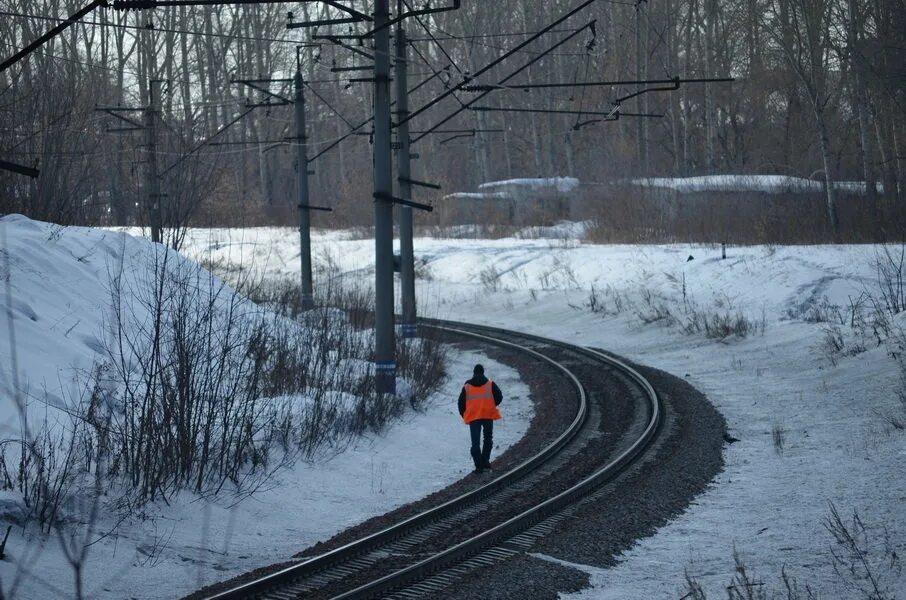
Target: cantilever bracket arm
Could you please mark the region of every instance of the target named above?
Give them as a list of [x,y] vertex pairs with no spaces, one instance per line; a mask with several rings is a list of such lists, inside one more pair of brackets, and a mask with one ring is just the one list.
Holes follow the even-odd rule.
[[[505,107],[469,106],[468,109],[473,111],[488,112],[508,112],[531,113],[556,114],[587,116],[592,116],[603,115],[608,117],[612,117],[614,112],[612,109],[609,111],[594,111],[590,110],[586,111],[572,110],[546,109]],[[655,117],[659,118],[665,116],[661,114],[643,113],[623,113],[624,116],[647,117]]]
[[[346,18],[316,20],[312,21],[305,21],[297,22],[289,20],[286,25],[286,29],[292,29],[337,25],[361,22],[364,20],[356,17],[345,17]],[[292,12],[288,14],[292,17]]]
[[[616,105],[609,115],[603,118],[577,122],[572,128],[572,130],[576,131],[580,130],[584,126],[602,122],[609,122],[618,121],[622,117],[655,118],[663,118],[664,114],[621,112],[619,109],[619,105]],[[590,113],[593,114],[605,114],[603,113]]]
[[377,200],[381,200],[396,204],[397,204],[431,212],[434,210],[432,206],[396,197],[389,194],[379,192],[372,195]]
[[411,185],[433,189],[439,190],[443,188],[441,185],[424,182],[404,177],[397,177],[399,182],[409,183]]
[[375,57],[371,54],[355,46],[353,46],[342,41],[341,37],[334,35],[315,34],[311,38],[317,40],[323,39],[345,48],[370,60],[374,60]]
[[231,79],[229,83],[238,83],[246,85],[268,96],[274,97],[282,102],[282,104],[292,104],[293,101],[276,93],[272,92],[265,87],[260,85],[254,80],[242,79]]
[[319,0],[324,4],[331,6],[345,12],[360,21],[366,21],[373,22],[373,18],[368,15],[341,4],[335,0]]
[[381,30],[392,26],[408,18],[424,15],[458,10],[461,6],[461,0],[453,0],[453,5],[444,7],[434,8],[427,8],[414,10],[402,13],[387,22],[381,26],[371,30],[358,36],[361,39],[369,37]]
[[578,122],[572,126],[572,130],[577,131],[585,126],[603,122],[609,122],[618,121],[620,117],[620,113],[618,111],[614,116],[610,117],[606,117],[599,119],[593,119],[585,121]]
[[143,129],[144,125],[141,123],[117,113],[122,112],[132,112],[146,110],[145,108],[134,108],[106,107],[96,107],[95,111],[108,113],[107,114],[127,123],[134,126],[136,128]]
[[613,104],[618,106],[624,101],[649,92],[662,91],[674,91],[680,88],[681,81],[678,76],[673,78],[671,86],[653,87],[643,89],[629,95],[617,99],[613,101]]
[[457,134],[439,141],[438,145],[443,145],[447,143],[457,139],[469,137],[473,137],[477,134],[473,130],[472,132]]
[[40,170],[0,159],[0,170],[5,170],[27,176],[33,178],[37,178]]
[[30,54],[39,48],[51,39],[62,32],[99,6],[108,7],[108,0],[92,0],[89,4],[69,17],[64,21],[52,28],[43,35],[0,64],[0,72],[4,71]]

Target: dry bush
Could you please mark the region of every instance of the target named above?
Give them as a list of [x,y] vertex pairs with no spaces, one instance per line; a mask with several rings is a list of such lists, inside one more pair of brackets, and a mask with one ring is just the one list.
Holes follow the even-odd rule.
[[499,291],[501,283],[500,280],[501,275],[493,264],[492,264],[479,271],[479,280],[484,290],[490,293]]
[[832,537],[835,545],[831,549],[835,573],[844,585],[858,597],[873,600],[894,600],[897,580],[902,574],[902,568],[899,562],[899,557],[886,529],[881,532],[879,538],[865,525],[858,512],[854,508],[850,519],[845,519],[832,502],[829,505],[829,514],[824,518],[823,526]]
[[723,340],[730,338],[742,339],[758,332],[764,333],[765,319],[760,322],[751,319],[741,312],[725,308],[704,308],[690,302],[687,306],[682,324],[683,331],[688,334],[694,334],[703,333],[708,339]]
[[661,323],[667,325],[672,325],[676,322],[676,318],[668,305],[667,301],[661,298],[655,296],[646,288],[642,290],[643,305],[636,308],[635,314],[644,324]]
[[846,334],[840,326],[832,323],[822,326],[822,335],[816,345],[816,350],[821,357],[834,366],[838,364],[841,358],[855,356],[866,351],[867,347],[865,336],[865,330],[860,328],[854,328],[851,335]]
[[876,271],[877,281],[880,291],[880,298],[877,303],[877,307],[892,316],[906,310],[906,243],[895,249],[888,245],[882,246],[882,251],[876,251],[874,264]]
[[[822,193],[704,192],[681,193],[671,190],[613,184],[584,188],[584,207],[578,215],[593,222],[587,233],[588,240],[597,243],[673,243],[677,242],[751,244],[809,244],[834,243],[835,239],[827,220],[825,198]],[[874,205],[864,196],[842,193],[838,194],[838,210],[840,225],[840,241],[854,243],[902,241],[906,232],[906,208],[900,203],[885,203],[879,199]]]
[[109,428],[94,427],[95,439],[106,434],[108,477],[124,481],[126,491],[118,503],[125,508],[168,497],[183,488],[201,495],[230,494],[241,497],[258,489],[274,472],[298,456],[310,458],[327,449],[335,451],[366,430],[380,430],[409,408],[417,408],[444,377],[445,355],[441,343],[419,340],[399,344],[400,375],[412,383],[408,396],[376,394],[371,359],[371,299],[366,289],[343,285],[339,276],[318,292],[318,309],[302,312],[297,282],[252,280],[246,274],[233,272],[237,287],[262,306],[234,293],[215,276],[162,250],[150,257],[149,278],[134,280],[115,272],[111,276],[112,319],[109,325],[107,377],[116,393],[93,410],[109,419]]
[[782,456],[785,448],[787,431],[782,421],[776,421],[772,426],[772,436],[773,446],[777,454]]
[[[866,525],[855,509],[850,518],[844,518],[830,501],[828,515],[822,520],[822,526],[830,534],[832,563],[837,578],[845,591],[845,595],[839,596],[856,600],[895,600],[898,590],[903,588],[903,571],[897,549],[886,528],[873,528]],[[816,600],[820,597],[809,583],[801,583],[787,573],[786,568],[782,568],[779,585],[772,585],[754,576],[734,548],[734,574],[726,589],[727,599],[732,600]],[[707,600],[708,596],[704,587],[694,574],[687,568],[685,573],[682,599]]]

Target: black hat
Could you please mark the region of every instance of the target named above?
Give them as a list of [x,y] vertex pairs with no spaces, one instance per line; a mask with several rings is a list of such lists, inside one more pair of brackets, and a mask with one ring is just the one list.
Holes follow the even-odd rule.
[[477,376],[480,375],[484,375],[484,369],[483,365],[480,364],[476,364],[473,370],[473,374]]

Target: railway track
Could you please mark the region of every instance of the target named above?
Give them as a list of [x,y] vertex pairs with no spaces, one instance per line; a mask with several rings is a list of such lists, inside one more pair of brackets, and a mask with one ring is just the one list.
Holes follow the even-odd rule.
[[471,340],[517,352],[538,364],[561,392],[552,401],[573,402],[576,414],[566,430],[529,459],[475,489],[382,530],[266,576],[209,596],[209,600],[248,598],[287,600],[296,598],[346,600],[369,598],[411,599],[430,596],[472,571],[526,551],[536,539],[552,531],[567,514],[570,506],[594,493],[640,456],[656,437],[663,412],[656,392],[643,376],[626,364],[601,352],[521,333],[468,324],[440,321],[424,321],[422,325],[455,340]]

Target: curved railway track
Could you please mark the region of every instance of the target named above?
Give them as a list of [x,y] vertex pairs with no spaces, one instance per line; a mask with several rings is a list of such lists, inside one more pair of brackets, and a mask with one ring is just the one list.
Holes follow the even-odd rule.
[[[592,350],[527,334],[462,323],[428,320],[421,324],[454,339],[469,339],[526,354],[550,372],[560,389],[568,389],[576,409],[572,422],[561,434],[534,456],[477,488],[380,531],[270,574],[211,596],[208,600],[231,600],[241,598],[263,598],[281,600],[296,598],[347,600],[369,598],[426,598],[473,570],[517,555],[532,545],[534,540],[551,531],[564,516],[564,510],[595,492],[643,454],[656,437],[664,413],[654,388],[639,372],[614,357]],[[623,419],[612,418],[611,404],[620,404],[629,416]],[[618,432],[613,429],[618,420],[622,429]]]

